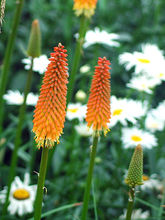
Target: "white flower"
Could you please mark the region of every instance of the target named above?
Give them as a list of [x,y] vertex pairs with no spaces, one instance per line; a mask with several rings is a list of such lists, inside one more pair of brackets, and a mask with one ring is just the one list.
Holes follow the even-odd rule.
[[[149,211],[144,211],[143,213],[142,209],[135,209],[137,210],[133,210],[131,219],[133,220],[144,219],[144,220],[148,218],[150,215]],[[128,211],[124,210],[124,214],[119,217],[119,220],[125,220],[126,216],[126,212]]]
[[145,190],[144,191],[147,189],[155,189],[159,191],[163,188],[163,187],[162,183],[158,179],[156,174],[153,174],[149,177],[145,175],[143,175],[143,185],[140,186],[141,190]]
[[135,127],[131,128],[123,128],[122,131],[122,140],[124,148],[134,147],[141,143],[142,147],[150,149],[155,146],[157,145],[157,140],[154,135],[150,133],[143,130],[139,129]]
[[40,96],[36,95],[32,94],[34,93],[29,93],[27,97],[27,102],[26,103],[27,105],[31,105],[35,106],[37,104],[38,98]]
[[157,117],[165,123],[165,119],[164,115],[165,109],[165,100],[160,103],[159,104],[157,108],[155,110],[156,112],[155,113]]
[[150,65],[146,70],[145,74],[152,79],[160,80],[161,81],[165,81],[165,60],[164,60],[162,61],[161,61],[154,65]]
[[82,105],[79,103],[75,103],[77,104],[68,104],[66,116],[68,120],[76,119],[76,118],[80,120],[81,121],[83,121],[84,117],[85,118],[87,107],[86,105]]
[[82,102],[86,99],[87,95],[86,94],[83,90],[78,90],[75,96],[76,100]]
[[91,30],[87,31],[85,38],[85,42],[83,46],[85,48],[89,47],[89,46],[97,43],[100,44],[105,44],[111,46],[117,47],[121,45],[115,40],[118,40],[120,38],[118,34],[113,33],[109,33],[104,30],[101,31],[97,26],[94,30],[94,31]]
[[[152,132],[154,132],[158,130],[160,131],[163,130],[165,122],[164,115],[162,119],[161,115],[162,115],[160,111],[161,109],[159,108],[157,109],[153,109],[149,112],[148,112],[145,122],[145,127]],[[164,110],[165,112],[165,108],[164,106]]]
[[80,67],[80,73],[86,73],[90,71],[90,66],[88,65],[84,65]]
[[[3,96],[4,100],[6,100],[7,104],[14,105],[20,105],[22,104],[24,99],[24,95],[22,94],[17,90],[15,91],[10,90],[7,92],[8,93]],[[31,105],[35,106],[37,102],[38,98],[38,95],[34,95],[33,93],[29,93],[27,97],[26,105],[27,103],[27,105]]]
[[[48,65],[50,61],[49,60],[46,55],[41,55],[41,56],[34,58],[33,63],[33,71],[40,72],[38,73],[43,74],[45,72]],[[31,61],[30,58],[26,58],[22,60],[22,63],[26,64],[25,65],[25,69],[27,70],[31,69],[30,68]]]
[[[11,189],[9,197],[9,203],[8,210],[11,215],[13,215],[17,214],[20,216],[24,215],[25,214],[33,212],[34,206],[35,197],[36,193],[37,185],[29,185],[30,181],[30,177],[28,173],[26,173],[24,177],[24,181],[21,181],[19,177],[17,175],[11,185]],[[5,201],[7,190],[7,186],[5,189],[0,192],[0,200],[3,204]]]
[[139,118],[145,114],[146,112],[147,107],[147,103],[143,103],[142,105],[142,102],[129,99],[123,98],[125,99],[119,98],[118,99],[114,96],[112,96],[111,99],[111,119],[110,124],[109,122],[110,127],[115,125],[118,121],[122,123],[120,124],[127,125],[127,121],[129,121],[133,123],[135,123],[137,118]]
[[75,128],[78,134],[81,136],[87,137],[92,135],[93,133],[93,129],[86,126],[88,125],[86,123],[82,123],[80,124],[75,126]]
[[158,79],[151,79],[144,76],[137,76],[136,78],[136,76],[132,78],[129,83],[126,84],[127,87],[135,89],[141,91],[145,92],[149,94],[153,93],[152,92],[152,87],[153,89],[156,85],[160,84],[161,81]]
[[164,60],[163,53],[156,45],[148,44],[144,44],[146,45],[142,45],[142,52],[138,52],[136,51],[132,53],[127,53],[129,52],[124,53],[119,56],[119,61],[121,64],[125,64],[125,68],[128,70],[135,66],[135,72],[136,74],[141,72],[144,71],[149,70],[147,69],[154,65],[155,66],[159,63]]

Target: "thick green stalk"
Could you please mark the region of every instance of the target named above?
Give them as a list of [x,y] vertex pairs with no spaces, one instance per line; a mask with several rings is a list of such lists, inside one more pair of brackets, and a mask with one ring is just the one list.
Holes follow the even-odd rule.
[[38,184],[36,197],[35,206],[34,216],[34,220],[39,220],[41,219],[42,203],[43,199],[44,185],[46,173],[47,167],[48,156],[49,148],[45,147],[45,144],[42,150],[42,153],[40,167],[39,175],[38,180]]
[[86,220],[88,209],[88,205],[90,196],[90,192],[92,179],[93,172],[95,160],[96,153],[98,141],[98,137],[96,134],[93,139],[93,143],[91,147],[90,158],[90,162],[88,170],[88,174],[87,177],[85,190],[84,194],[83,203],[82,213],[81,220]]
[[8,75],[9,71],[11,57],[14,44],[17,32],[19,22],[23,5],[24,0],[17,0],[16,3],[16,9],[15,14],[13,19],[13,23],[10,36],[9,37],[6,50],[5,53],[2,69],[0,81],[0,133],[2,132],[3,122],[3,96],[5,92],[8,79]]
[[79,65],[82,53],[82,48],[86,32],[89,20],[89,19],[82,15],[80,23],[80,26],[78,40],[77,40],[75,52],[73,60],[72,69],[70,76],[68,88],[67,97],[67,104],[71,101],[74,88],[75,78],[76,74],[78,70]]
[[33,72],[32,70],[33,66],[33,57],[31,60],[31,65],[30,69],[28,73],[27,82],[25,88],[24,95],[24,99],[23,103],[20,108],[19,115],[19,119],[16,131],[16,135],[15,139],[14,148],[12,155],[10,167],[9,174],[8,184],[8,188],[6,196],[6,200],[3,209],[3,215],[5,215],[7,211],[9,196],[11,188],[11,184],[14,178],[16,171],[17,162],[18,158],[18,150],[21,143],[21,136],[23,123],[25,114],[26,106],[27,95],[28,95],[31,85],[32,78]]
[[132,214],[134,201],[135,193],[135,188],[130,188],[129,193],[128,207],[127,208],[126,220],[131,220],[131,216]]

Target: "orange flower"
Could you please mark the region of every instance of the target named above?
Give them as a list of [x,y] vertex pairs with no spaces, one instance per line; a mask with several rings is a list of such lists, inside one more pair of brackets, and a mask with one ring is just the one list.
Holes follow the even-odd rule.
[[74,9],[77,16],[82,15],[80,14],[84,14],[87,17],[91,17],[94,13],[96,6],[97,0],[74,0],[74,4],[73,9]]
[[67,50],[65,50],[63,46],[59,43],[58,47],[54,47],[54,53],[51,53],[50,63],[49,63],[44,77],[42,86],[40,90],[40,94],[34,113],[34,117],[33,124],[34,122],[33,131],[35,134],[35,139],[38,144],[38,148],[43,147],[45,142],[45,147],[53,147],[54,142],[59,142],[59,138],[63,130],[65,118],[66,110],[65,112],[66,106],[66,98],[67,88],[66,84],[68,83],[67,62],[66,55]]
[[92,125],[93,130],[99,135],[99,131],[103,130],[105,135],[109,130],[107,125],[110,121],[110,74],[109,69],[112,69],[108,66],[110,65],[109,59],[108,61],[105,56],[104,58],[99,58],[98,61],[98,66],[95,67],[95,71],[92,82],[91,87],[90,94],[87,106],[87,111],[86,118],[87,124],[90,128]]

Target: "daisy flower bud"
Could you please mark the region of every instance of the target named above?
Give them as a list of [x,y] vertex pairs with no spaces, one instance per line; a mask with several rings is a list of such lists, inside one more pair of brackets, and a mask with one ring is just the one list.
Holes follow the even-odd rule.
[[44,143],[46,147],[53,147],[54,142],[59,142],[59,138],[63,130],[65,118],[66,110],[65,112],[66,106],[66,100],[67,88],[66,84],[68,83],[68,72],[66,54],[67,50],[65,50],[63,46],[59,43],[58,47],[54,47],[54,53],[51,53],[50,63],[49,63],[44,77],[42,86],[40,90],[40,94],[34,113],[34,117],[33,124],[34,122],[33,131],[35,134],[35,139],[38,144],[38,148],[43,147]]
[[127,178],[125,179],[125,183],[129,185],[131,187],[135,187],[137,185],[142,185],[143,183],[143,150],[140,144],[135,148],[135,150],[131,160],[128,171]]
[[27,52],[28,56],[34,57],[32,58],[39,57],[41,54],[41,36],[39,24],[38,20],[37,19],[32,22],[32,26],[30,35],[28,47]]
[[90,94],[87,106],[87,112],[86,116],[87,126],[90,127],[92,126],[93,130],[99,135],[99,131],[103,130],[105,135],[109,130],[107,125],[110,121],[110,74],[109,69],[112,69],[108,66],[110,65],[110,61],[105,58],[107,57],[103,57],[98,59],[98,66],[95,67],[95,71],[92,82],[91,87]]
[[97,2],[97,0],[74,0],[74,2],[73,11],[74,9],[77,16],[81,15],[85,15],[84,16],[89,18],[94,14]]

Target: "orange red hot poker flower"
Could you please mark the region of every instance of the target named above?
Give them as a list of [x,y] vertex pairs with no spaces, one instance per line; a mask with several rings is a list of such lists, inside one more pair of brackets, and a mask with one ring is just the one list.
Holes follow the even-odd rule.
[[99,135],[99,131],[103,130],[105,135],[109,130],[107,125],[110,121],[110,74],[109,69],[112,69],[108,66],[110,65],[110,61],[105,58],[107,57],[103,57],[98,59],[98,66],[95,67],[95,71],[92,82],[91,87],[89,99],[87,105],[87,111],[86,118],[87,124],[90,128],[92,125],[93,130]]
[[74,9],[77,16],[82,15],[80,14],[84,14],[87,17],[91,17],[94,13],[96,7],[97,1],[98,0],[74,0],[74,4],[73,9]]
[[35,134],[35,139],[38,144],[38,148],[45,146],[46,147],[53,147],[54,142],[59,142],[59,138],[62,133],[64,125],[66,110],[65,112],[66,106],[66,100],[67,88],[66,84],[68,83],[67,62],[67,56],[66,52],[67,52],[61,44],[59,44],[58,47],[54,47],[54,53],[51,53],[50,63],[48,65],[43,81],[40,91],[40,95],[34,112],[34,117],[33,124],[34,122],[33,131]]

